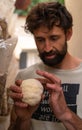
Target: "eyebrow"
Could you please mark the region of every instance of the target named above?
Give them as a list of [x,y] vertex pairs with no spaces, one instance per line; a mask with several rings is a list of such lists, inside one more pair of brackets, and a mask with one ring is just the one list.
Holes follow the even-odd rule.
[[45,38],[44,37],[40,36],[34,36],[35,39]]

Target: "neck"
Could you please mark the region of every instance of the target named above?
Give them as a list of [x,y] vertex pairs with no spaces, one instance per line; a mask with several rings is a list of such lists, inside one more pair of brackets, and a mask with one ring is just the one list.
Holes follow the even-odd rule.
[[81,59],[71,56],[69,53],[67,53],[64,58],[62,62],[59,64],[55,66],[54,67],[54,68],[67,70],[68,69],[72,69],[78,67],[79,65],[82,61]]

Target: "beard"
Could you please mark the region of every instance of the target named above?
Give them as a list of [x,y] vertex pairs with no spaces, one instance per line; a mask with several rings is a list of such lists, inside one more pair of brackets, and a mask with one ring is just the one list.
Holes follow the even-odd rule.
[[[50,52],[45,52],[45,51],[42,53],[39,52],[39,56],[40,58],[43,62],[45,64],[52,67],[61,63],[65,56],[67,52],[67,43],[66,41],[61,51],[58,51],[55,47],[55,50],[51,50]],[[54,57],[50,59],[46,58],[47,56],[51,56],[54,55]]]

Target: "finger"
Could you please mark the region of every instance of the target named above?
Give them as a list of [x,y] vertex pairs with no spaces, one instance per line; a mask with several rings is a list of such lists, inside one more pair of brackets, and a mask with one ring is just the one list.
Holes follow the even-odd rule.
[[50,91],[51,92],[61,92],[62,91],[62,87],[61,87],[57,84],[47,84],[46,86]]
[[18,93],[10,92],[9,95],[13,100],[21,100],[23,98],[23,94],[22,93]]
[[28,106],[28,104],[21,102],[15,102],[14,104],[19,107],[20,107],[24,108]]
[[59,79],[54,75],[50,73],[44,71],[38,70],[37,69],[36,73],[42,76],[43,76],[49,80],[53,82],[51,83],[57,83],[55,82],[60,83],[61,83],[61,80]]
[[22,92],[22,88],[15,85],[11,85],[9,89],[11,90],[9,91],[18,92],[16,93],[21,93]]
[[38,80],[44,85],[46,85],[46,83],[51,83],[51,81],[47,79],[41,78],[35,78]]
[[15,83],[17,86],[20,86],[22,82],[22,80],[16,80]]

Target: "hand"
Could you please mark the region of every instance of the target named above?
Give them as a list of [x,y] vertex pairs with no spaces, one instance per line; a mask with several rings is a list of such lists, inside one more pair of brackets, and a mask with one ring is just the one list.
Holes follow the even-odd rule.
[[[45,78],[44,81],[46,83],[45,87],[47,88],[45,89],[48,89],[50,95],[49,98],[50,105],[55,115],[59,120],[63,120],[67,114],[69,110],[66,104],[66,103],[63,92],[61,85],[61,80],[58,78],[56,76],[44,71],[37,70],[36,73],[39,75],[44,77]],[[43,80],[42,81],[43,83]]]
[[27,119],[31,118],[32,115],[36,109],[37,109],[38,105],[31,107],[33,106],[30,106],[27,104],[23,102],[22,101],[23,96],[21,87],[20,86],[22,82],[21,80],[17,80],[15,84],[15,85],[10,86],[10,91],[11,91],[9,95],[13,100],[14,102],[14,104],[16,115],[22,119],[24,119],[29,118]]

